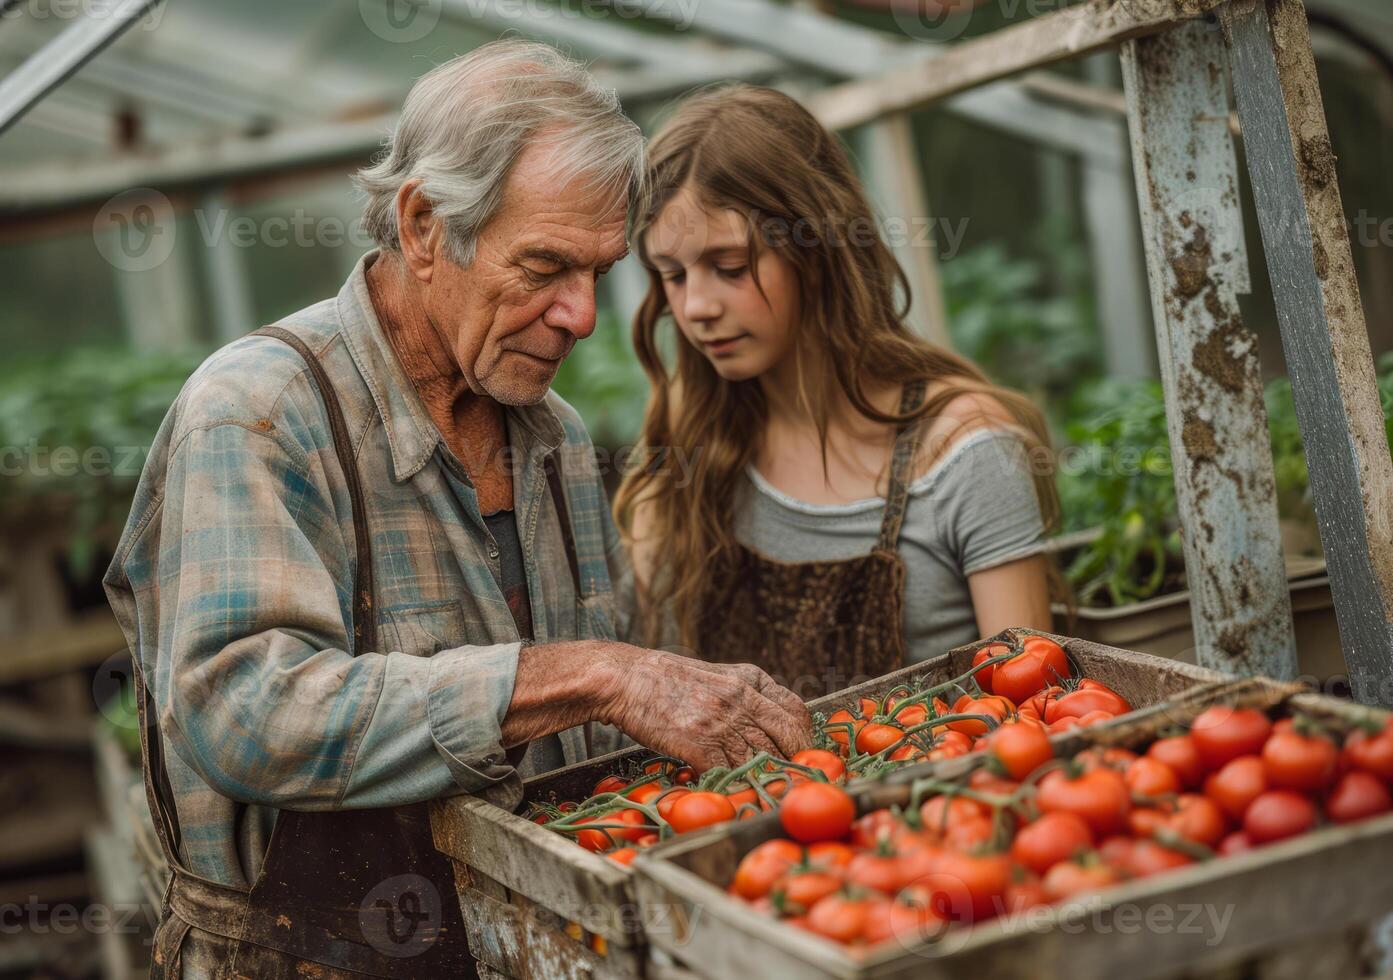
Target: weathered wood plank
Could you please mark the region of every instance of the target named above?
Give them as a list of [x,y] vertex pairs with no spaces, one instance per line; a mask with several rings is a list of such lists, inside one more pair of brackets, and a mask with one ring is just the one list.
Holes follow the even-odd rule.
[[1164,31],[1183,22],[1200,17],[1224,0],[1089,0],[1085,3],[1033,18],[982,37],[954,45],[949,52],[933,60],[900,67],[875,78],[849,82],[825,90],[810,101],[810,108],[827,127],[841,130],[891,114],[920,108],[952,96],[1020,73],[1075,58],[1136,38]]
[[1161,371],[1177,501],[1190,585],[1197,662],[1243,676],[1259,675],[1290,679],[1298,675],[1293,620],[1283,554],[1257,337],[1243,322],[1237,295],[1250,289],[1234,148],[1228,127],[1227,58],[1221,37],[1208,25],[1196,21],[1163,34],[1127,42],[1121,52]]
[[577,846],[573,841],[487,802],[473,797],[454,797],[432,803],[432,823],[435,846],[453,860],[485,874],[513,892],[522,894],[617,945],[630,945],[640,941],[625,916],[632,916],[634,903],[630,875],[625,868]]
[[1369,342],[1304,9],[1300,0],[1236,0],[1221,12],[1232,61],[1247,158],[1310,477],[1318,524],[1327,557],[1343,647],[1354,697],[1365,703],[1393,705],[1393,470]]
[[609,946],[610,955],[601,956],[581,942],[537,919],[525,908],[501,902],[481,893],[469,894],[467,926],[470,930],[471,948],[482,963],[502,976],[526,980],[631,980],[641,975],[641,962],[633,951]]

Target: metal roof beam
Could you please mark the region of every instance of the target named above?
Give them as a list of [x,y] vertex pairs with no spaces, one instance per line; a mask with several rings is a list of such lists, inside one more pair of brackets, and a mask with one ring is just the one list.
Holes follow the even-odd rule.
[[[890,70],[943,56],[951,46],[895,38],[885,33],[810,10],[759,0],[608,0],[612,7],[758,48],[805,67],[849,79],[870,79]],[[1123,120],[1072,110],[1030,95],[1026,79],[994,84],[947,100],[943,107],[971,120],[1053,148],[1093,156],[1097,161],[1126,166]]]
[[79,70],[158,4],[161,0],[120,0],[100,17],[91,16],[76,22],[35,53],[0,82],[0,134],[2,134],[32,107]]

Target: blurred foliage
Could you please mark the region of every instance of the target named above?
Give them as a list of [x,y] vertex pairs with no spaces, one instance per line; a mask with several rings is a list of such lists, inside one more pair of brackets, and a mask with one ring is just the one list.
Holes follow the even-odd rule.
[[78,578],[89,575],[101,541],[110,541],[124,523],[149,446],[172,401],[203,356],[195,353],[166,354],[88,347],[60,355],[48,355],[8,365],[0,372],[0,447],[5,447],[4,480],[0,482],[0,520],[12,528],[31,521],[59,521],[67,526],[70,537],[68,562]]
[[993,243],[977,247],[942,265],[941,272],[950,332],[955,348],[982,368],[995,381],[1030,395],[1047,410],[1064,405],[1083,382],[1100,377],[1103,369],[1086,250],[1061,227],[1047,225],[1039,243],[1042,252],[1051,256],[1050,264],[1011,254],[1002,244]]
[[585,423],[595,445],[613,450],[633,445],[639,435],[649,389],[648,380],[634,353],[627,327],[614,314],[602,311],[596,330],[589,338],[577,344],[559,371],[553,385],[554,389],[575,408]]

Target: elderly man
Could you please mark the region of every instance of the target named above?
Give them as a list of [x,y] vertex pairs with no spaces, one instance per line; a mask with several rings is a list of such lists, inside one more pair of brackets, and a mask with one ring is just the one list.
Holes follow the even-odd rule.
[[583,424],[548,387],[570,349],[595,329],[595,282],[625,254],[625,222],[643,183],[642,135],[584,69],[545,46],[500,41],[440,67],[417,82],[381,161],[360,174],[368,227],[382,247],[364,258],[338,294],[217,352],[190,379],[160,430],[106,585],[139,666],[148,798],[174,874],[155,948],[156,976],[426,976],[471,974],[450,870],[432,847],[424,801],[447,794],[484,793],[509,806],[519,801],[519,768],[540,770],[585,757],[593,722],[613,726],[639,742],[706,768],[770,749],[787,755],[806,744],[809,717],[799,700],[752,667],[719,667],[618,642],[612,586],[622,558]]

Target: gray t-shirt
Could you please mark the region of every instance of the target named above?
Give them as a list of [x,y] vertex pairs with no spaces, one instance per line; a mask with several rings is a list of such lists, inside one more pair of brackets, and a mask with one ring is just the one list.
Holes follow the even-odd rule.
[[[972,573],[1044,552],[1043,522],[1024,446],[1012,432],[983,428],[964,437],[922,477],[912,483],[898,548],[907,571],[904,601],[906,645],[911,663],[918,663],[980,638],[966,578]],[[871,552],[879,535],[884,505],[883,497],[841,505],[815,505],[796,500],[769,485],[751,466],[736,504],[735,534],[742,543],[770,559],[787,562],[848,559]]]

